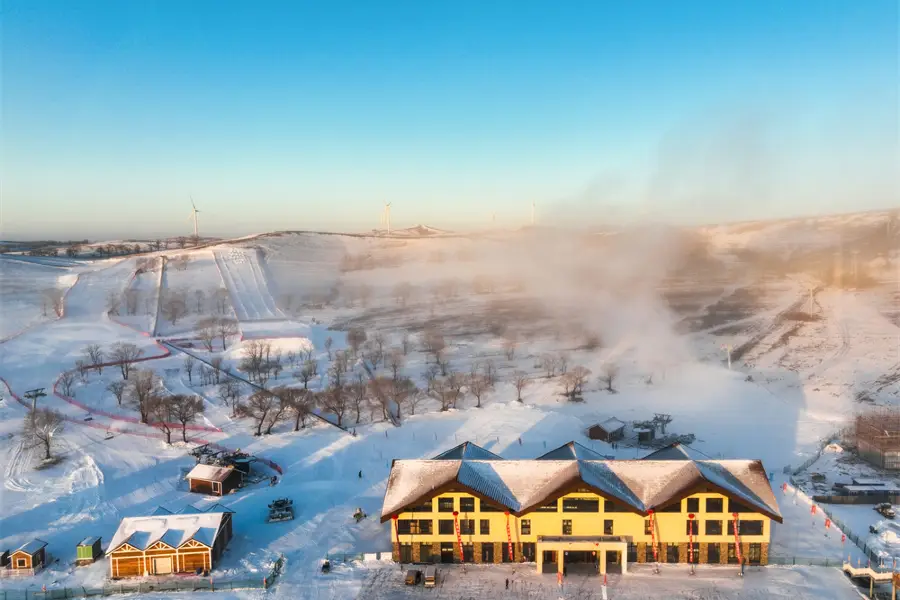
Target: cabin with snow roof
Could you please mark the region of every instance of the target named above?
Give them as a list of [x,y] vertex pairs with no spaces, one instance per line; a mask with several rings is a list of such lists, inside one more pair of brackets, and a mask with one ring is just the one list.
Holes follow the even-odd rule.
[[628,563],[663,562],[767,565],[771,522],[783,522],[763,464],[757,460],[698,460],[678,456],[678,448],[661,459],[610,460],[573,441],[534,460],[508,460],[468,442],[429,460],[393,460],[380,520],[390,522],[394,561],[410,563],[472,563],[535,562],[538,572],[580,571],[590,573],[627,572]]
[[106,552],[110,560],[110,577],[114,579],[161,574],[207,572],[214,568],[233,535],[232,526],[233,511],[217,504],[204,510],[190,505],[177,514],[160,507],[150,516],[123,518]]
[[189,483],[189,488],[191,492],[217,496],[223,496],[242,486],[243,482],[243,474],[239,469],[202,464],[198,464],[185,476]]
[[593,440],[598,440],[608,442],[612,442],[620,440],[624,438],[625,422],[612,417],[592,426],[588,430],[588,437]]
[[14,551],[9,556],[9,568],[12,574],[30,575],[47,565],[47,559],[46,550],[47,542],[37,539],[24,544]]

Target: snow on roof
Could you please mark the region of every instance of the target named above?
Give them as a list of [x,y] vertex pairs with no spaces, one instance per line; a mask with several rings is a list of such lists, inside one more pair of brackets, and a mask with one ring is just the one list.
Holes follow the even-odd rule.
[[692,458],[684,448],[682,445],[677,442],[659,449],[644,457],[642,460],[684,460]]
[[620,502],[641,513],[669,504],[687,491],[705,483],[718,487],[727,495],[752,508],[777,520],[781,519],[776,500],[761,463],[753,460],[704,461],[686,460],[602,460],[571,458],[580,451],[574,442],[547,454],[561,454],[559,461],[547,455],[538,460],[394,460],[387,484],[381,519],[386,520],[403,509],[432,496],[440,489],[466,489],[490,499],[516,513],[527,511],[551,498],[559,491],[579,481],[596,490],[600,495]]
[[101,539],[95,536],[90,536],[83,539],[77,546],[91,546]]
[[457,446],[434,457],[434,460],[459,460],[463,459],[472,460],[504,460],[499,456],[471,442],[467,441]]
[[[177,514],[187,515],[188,514],[199,514],[205,512],[207,512],[202,509],[192,505],[188,505],[177,511]],[[174,514],[176,513],[171,513]]]
[[144,517],[129,517],[122,520],[107,550],[107,555],[126,542],[137,549],[143,550],[160,540],[173,548],[177,548],[192,539],[209,546],[213,545],[225,512],[210,513],[167,515]]
[[572,441],[537,458],[536,460],[573,460],[577,459],[590,460],[604,460],[606,457],[576,442]]
[[231,474],[234,470],[229,468],[203,464],[197,464],[186,476],[187,479],[198,479],[207,481],[224,482]]
[[24,544],[18,548],[15,552],[22,552],[31,555],[33,555],[39,551],[43,548],[47,546],[47,542],[45,542],[39,539],[35,539]]
[[610,432],[617,430],[625,426],[624,422],[614,417],[611,417],[597,424],[605,430],[605,431]]
[[161,506],[159,506],[150,514],[153,516],[165,515],[174,514],[169,510]]

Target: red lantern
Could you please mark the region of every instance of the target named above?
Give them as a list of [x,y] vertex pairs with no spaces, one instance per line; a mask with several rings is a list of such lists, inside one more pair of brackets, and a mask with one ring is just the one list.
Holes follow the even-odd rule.
[[787,492],[787,484],[786,482],[782,484],[782,488],[784,494],[785,493]]
[[462,540],[461,539],[460,528],[458,518],[458,511],[454,511],[453,514],[454,518],[455,530],[457,538],[459,550],[460,557],[461,563],[464,557]]
[[842,546],[845,543],[846,539],[846,535],[842,533],[841,540]]
[[689,547],[688,551],[689,555],[689,563],[693,564],[693,521],[696,516],[692,513],[688,514],[689,524]]
[[505,510],[506,520],[506,525],[508,540],[508,553],[510,562],[513,562],[514,558],[513,551],[513,546],[511,536],[511,531],[509,518],[510,512]]
[[811,514],[815,516],[817,508],[815,504],[811,505]]

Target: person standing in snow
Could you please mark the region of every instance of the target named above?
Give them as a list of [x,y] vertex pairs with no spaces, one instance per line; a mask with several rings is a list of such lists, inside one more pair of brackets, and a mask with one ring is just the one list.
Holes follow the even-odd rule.
[[505,587],[507,591],[509,588],[509,580],[508,577],[505,581]]
[[358,478],[361,479],[362,479],[362,471],[360,470],[358,474]]

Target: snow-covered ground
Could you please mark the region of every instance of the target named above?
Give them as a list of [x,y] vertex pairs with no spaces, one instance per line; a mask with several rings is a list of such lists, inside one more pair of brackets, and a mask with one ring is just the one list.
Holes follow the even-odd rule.
[[[815,321],[800,321],[790,316],[808,305],[807,278],[750,275],[730,266],[709,276],[681,272],[676,282],[666,274],[680,260],[666,244],[621,242],[609,252],[635,252],[620,260],[600,260],[571,240],[553,239],[546,248],[531,233],[480,238],[394,239],[308,234],[281,234],[194,251],[170,251],[164,273],[148,272],[132,279],[136,259],[113,259],[65,269],[0,260],[0,277],[17,285],[0,296],[3,333],[31,324],[21,335],[0,344],[0,375],[15,394],[43,386],[49,394],[39,404],[59,410],[68,420],[58,442],[62,462],[40,471],[37,450],[25,446],[19,431],[26,409],[0,384],[0,463],[5,475],[0,522],[0,548],[14,547],[34,537],[46,540],[58,563],[27,582],[30,586],[95,585],[105,578],[107,563],[74,570],[74,543],[90,534],[109,540],[122,517],[207,501],[186,491],[181,472],[193,463],[187,448],[208,441],[250,452],[276,464],[284,473],[276,489],[256,483],[223,500],[235,511],[235,535],[213,577],[262,576],[280,554],[287,559],[284,575],[271,595],[287,598],[410,598],[398,568],[367,563],[339,566],[327,578],[316,570],[325,554],[388,551],[389,530],[370,518],[358,524],[350,517],[356,508],[378,515],[392,458],[427,458],[468,439],[508,458],[534,457],[573,439],[619,459],[648,454],[629,437],[617,449],[585,438],[591,423],[614,416],[629,423],[663,413],[673,416],[667,434],[694,435],[693,451],[714,457],[761,458],[771,474],[785,523],[773,528],[772,557],[838,561],[863,556],[817,513],[806,495],[785,484],[784,467],[799,465],[856,412],[861,391],[882,404],[895,401],[896,381],[875,385],[900,364],[898,325],[890,319],[892,285],[857,292],[819,291],[814,298]],[[183,353],[154,342],[155,335],[190,344],[189,352],[239,374],[250,343],[267,342],[284,367],[267,385],[303,387],[297,372],[308,356],[319,369],[307,384],[314,391],[331,381],[326,373],[337,350],[350,351],[345,329],[359,326],[369,339],[359,351],[370,359],[379,342],[396,359],[398,372],[421,387],[435,360],[421,349],[425,329],[442,331],[449,370],[462,373],[494,364],[499,382],[478,400],[469,392],[447,412],[432,398],[402,408],[399,428],[385,421],[380,406],[348,406],[342,422],[355,436],[318,420],[295,432],[292,418],[275,426],[272,434],[255,438],[250,420],[232,415],[217,385],[186,374]],[[732,569],[703,569],[693,578],[678,567],[664,567],[661,576],[637,568],[631,576],[610,578],[610,597],[735,598],[850,598],[855,592],[839,572],[815,567],[753,569],[741,580]],[[199,394],[205,409],[185,443],[165,444],[160,430],[136,422],[137,411],[126,400],[121,406],[107,387],[122,376],[111,366],[72,384],[73,400],[53,393],[54,383],[94,342],[108,352],[116,342],[136,344],[147,360],[135,366],[157,372],[167,392]],[[503,580],[511,575],[520,598],[556,597],[555,580],[524,569],[453,567],[435,597],[504,598]],[[130,286],[148,296],[177,289],[195,305],[175,323],[148,313],[108,318],[108,298]],[[563,398],[558,376],[548,377],[541,358],[563,352],[573,366],[592,369],[581,402]],[[197,322],[211,316],[236,316],[242,334],[207,352],[195,337]],[[40,322],[39,289],[73,282],[62,319]],[[869,507],[839,507],[835,513],[858,534],[880,519]],[[295,499],[296,520],[265,525],[266,506],[277,495]],[[567,581],[565,598],[599,597],[599,580]],[[828,453],[813,470],[838,472],[844,464]],[[519,403],[511,381],[516,370],[530,377]],[[617,367],[613,394],[597,378],[610,364]],[[724,345],[741,350],[730,372],[726,366]],[[218,592],[221,598],[256,598],[263,592]],[[349,363],[348,382],[363,375],[356,356]],[[382,357],[375,374],[390,376],[391,368]],[[24,580],[0,580],[0,588],[17,588]]]

